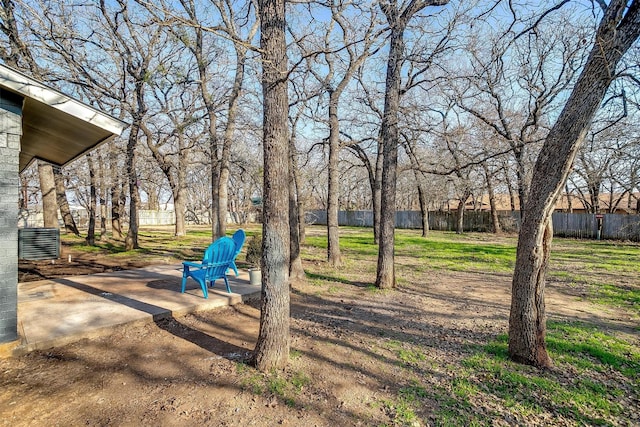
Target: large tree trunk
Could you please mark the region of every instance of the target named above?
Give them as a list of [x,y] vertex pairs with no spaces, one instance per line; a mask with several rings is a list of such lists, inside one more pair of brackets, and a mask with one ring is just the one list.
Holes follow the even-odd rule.
[[382,179],[381,191],[379,247],[377,269],[376,286],[380,288],[392,288],[396,286],[394,263],[394,241],[396,202],[396,186],[398,143],[398,112],[399,108],[401,79],[400,72],[404,50],[404,44],[403,35],[406,24],[396,23],[391,29],[389,55],[387,66],[386,87],[384,113],[381,130],[383,144]]
[[138,220],[139,198],[137,175],[135,164],[135,148],[137,143],[139,128],[139,123],[134,122],[131,128],[126,151],[126,167],[129,191],[130,202],[129,207],[129,229],[125,241],[125,250],[128,251],[139,248],[138,239]]
[[42,161],[38,161],[38,170],[40,186],[42,196],[44,228],[58,228],[58,208],[56,195],[55,180],[52,165]]
[[70,232],[78,236],[79,234],[76,224],[71,212],[66,194],[64,178],[60,167],[54,167],[53,169],[56,192],[57,203],[67,232]]
[[627,0],[613,0],[608,7],[597,30],[595,42],[580,76],[565,106],[547,137],[533,169],[533,179],[520,232],[512,288],[512,295],[509,325],[509,353],[511,358],[516,361],[541,367],[549,367],[552,363],[545,346],[546,323],[544,300],[545,278],[552,235],[551,215],[556,201],[571,169],[575,156],[615,74],[618,62],[640,34],[640,4],[638,0],[634,0],[627,9]]
[[287,58],[285,34],[285,0],[259,0],[258,4],[261,23],[261,56],[262,60],[264,177],[262,271],[262,295],[260,327],[257,343],[253,355],[253,361],[259,370],[266,372],[276,369],[284,369],[288,362],[290,346],[290,298],[289,289],[290,233],[288,213],[289,148],[288,127]]
[[338,103],[337,91],[330,94],[329,107],[329,122],[330,126],[329,143],[328,178],[327,219],[328,241],[327,252],[328,263],[332,266],[337,267],[341,265],[341,256],[339,244],[339,224],[338,220],[339,210],[339,153],[340,149],[339,138]]
[[390,28],[389,54],[387,64],[387,72],[385,86],[385,102],[380,134],[382,147],[382,176],[380,202],[380,210],[379,247],[376,280],[376,286],[380,288],[393,288],[396,284],[394,265],[394,240],[396,205],[396,192],[399,132],[398,126],[400,102],[401,72],[404,56],[404,32],[409,20],[414,15],[429,6],[446,4],[449,0],[420,0],[403,3],[405,7],[400,11],[397,2],[380,2],[379,6],[385,15]]

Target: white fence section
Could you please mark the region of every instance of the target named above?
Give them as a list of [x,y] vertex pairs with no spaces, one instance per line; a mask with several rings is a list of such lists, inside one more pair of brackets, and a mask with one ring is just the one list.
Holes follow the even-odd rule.
[[139,226],[171,225],[175,225],[175,216],[174,211],[150,210],[138,210],[138,218]]

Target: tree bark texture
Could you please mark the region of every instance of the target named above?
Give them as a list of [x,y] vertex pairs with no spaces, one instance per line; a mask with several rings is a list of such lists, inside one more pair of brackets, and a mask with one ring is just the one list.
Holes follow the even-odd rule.
[[118,157],[117,149],[115,143],[110,143],[109,158],[109,166],[111,178],[111,186],[110,190],[111,204],[111,227],[112,237],[115,239],[122,239],[122,226],[121,222],[122,202],[121,203],[122,185],[121,176],[117,161]]
[[65,186],[64,177],[60,168],[61,167],[54,167],[53,169],[56,193],[57,204],[61,214],[67,232],[70,232],[78,236],[79,232],[76,224],[71,212],[66,194],[66,190]]
[[198,67],[200,84],[199,85],[202,98],[207,114],[209,121],[209,126],[208,130],[209,136],[210,157],[211,171],[211,211],[210,215],[212,232],[212,241],[221,236],[220,234],[218,209],[220,172],[220,164],[218,160],[218,149],[219,139],[217,133],[217,127],[216,106],[209,91],[209,75],[207,69],[207,60],[204,58],[202,29],[195,27],[196,35],[196,44],[193,51]]
[[41,192],[42,196],[43,213],[44,228],[58,228],[58,209],[53,168],[51,164],[43,161],[38,161],[38,172]]
[[516,177],[518,198],[522,218],[525,214],[525,210],[523,208],[526,204],[526,200],[528,196],[529,189],[527,184],[525,163],[524,156],[524,146],[514,147],[514,156],[517,164],[516,171]]
[[297,207],[296,209],[298,229],[298,245],[304,244],[306,233],[305,212],[304,203],[301,199],[300,193],[297,191],[300,187],[300,173],[299,169],[294,165],[298,164],[295,161],[295,146],[293,145],[290,147],[293,165],[292,166],[290,162],[290,172],[292,177],[293,185],[295,189]]
[[382,171],[383,157],[384,157],[383,150],[382,138],[379,138],[374,175],[374,179],[371,186],[372,190],[372,203],[374,243],[379,244],[380,240],[381,210],[380,211],[381,201]]
[[262,294],[260,328],[257,342],[253,355],[253,361],[258,369],[265,372],[275,369],[284,369],[288,363],[290,344],[290,304],[289,283],[290,243],[288,182],[289,178],[289,149],[288,126],[287,59],[285,33],[285,0],[260,0],[258,4],[261,23],[261,44],[263,103],[263,140],[264,162],[263,223],[263,241],[261,267],[262,271]]
[[449,0],[411,0],[402,10],[398,10],[398,1],[381,1],[379,6],[385,15],[390,28],[389,52],[385,85],[385,102],[380,134],[382,147],[382,161],[380,205],[379,247],[376,280],[376,286],[380,288],[393,288],[396,284],[394,265],[394,239],[396,203],[396,193],[399,131],[398,127],[400,100],[401,74],[405,48],[404,33],[409,20],[417,13],[429,6],[446,4]]
[[417,172],[415,172],[416,179],[418,182],[418,191],[419,201],[421,212],[422,233],[422,237],[427,237],[429,232],[429,219],[428,202],[426,194],[426,190],[424,184],[419,180],[421,179],[417,176]]
[[[181,155],[178,160],[179,167],[176,172],[177,187],[174,193],[175,215],[176,220],[175,231],[176,236],[186,236],[185,218],[186,206],[187,166],[187,157]],[[185,136],[181,135],[179,143],[181,147],[185,146],[183,140]]]
[[383,154],[382,169],[379,246],[376,282],[376,286],[380,288],[392,288],[396,286],[394,263],[394,240],[396,201],[397,164],[398,148],[398,120],[401,78],[400,72],[404,50],[404,42],[403,35],[406,23],[398,22],[396,17],[396,22],[390,22],[391,28],[389,55],[387,66],[386,86],[384,112],[381,129]]
[[594,45],[575,86],[556,122],[548,134],[534,167],[531,190],[528,196],[519,237],[516,262],[512,285],[512,295],[509,326],[509,353],[512,360],[540,367],[549,367],[552,363],[545,346],[546,321],[544,300],[545,278],[552,236],[551,216],[556,201],[571,169],[574,159],[594,116],[615,76],[616,67],[622,57],[640,34],[640,3],[635,0],[630,4],[625,0],[612,0],[609,5],[597,30]]
[[100,231],[100,235],[98,240],[102,240],[106,238],[107,229],[106,225],[107,217],[107,189],[106,170],[104,162],[104,157],[101,155],[99,155],[98,171],[99,173],[99,186],[98,199],[99,205]]
[[139,122],[134,121],[131,127],[126,150],[126,166],[130,200],[129,207],[129,229],[125,241],[125,250],[129,251],[135,249],[139,248],[138,239],[138,221],[139,195],[137,177],[137,173],[135,163],[135,148],[137,144],[139,129]]
[[289,167],[290,178],[289,181],[289,209],[290,231],[290,262],[289,275],[292,280],[301,280],[305,279],[305,272],[302,265],[301,254],[299,214],[298,210],[300,206],[298,202],[298,197],[296,184],[294,155],[295,151],[295,139],[291,138],[290,146]]
[[241,96],[245,73],[245,67],[247,50],[240,41],[235,43],[236,57],[236,66],[233,86],[229,97],[227,118],[227,122],[223,139],[223,143],[220,160],[220,169],[218,185],[218,203],[216,204],[218,211],[218,229],[220,237],[226,234],[227,219],[229,200],[228,190],[230,171],[231,148],[235,131],[240,97]]
[[334,267],[341,266],[341,255],[339,243],[339,224],[338,220],[339,208],[339,154],[340,150],[339,135],[338,104],[339,92],[331,92],[329,98],[329,123],[330,127],[329,140],[328,181],[327,214],[327,223],[328,237],[327,256],[329,264]]

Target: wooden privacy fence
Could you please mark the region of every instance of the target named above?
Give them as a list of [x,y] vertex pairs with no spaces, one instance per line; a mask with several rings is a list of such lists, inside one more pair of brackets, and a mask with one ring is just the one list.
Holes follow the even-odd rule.
[[[552,218],[555,236],[594,239],[598,238],[607,239],[640,241],[640,215],[605,214],[601,215],[578,213],[554,213]],[[463,221],[463,231],[473,231],[486,232],[492,230],[490,212],[481,211],[465,211]],[[340,211],[338,217],[339,225],[369,227],[373,227],[373,215],[371,211]],[[446,231],[455,231],[457,227],[457,218],[455,212],[429,212],[429,228],[433,230]],[[396,228],[417,229],[422,228],[422,220],[420,211],[397,211],[396,216]],[[520,213],[511,211],[499,211],[499,218],[501,226],[504,231],[515,232],[519,230],[520,220]],[[313,210],[306,213],[306,221],[310,224],[326,225],[327,221],[326,210]]]

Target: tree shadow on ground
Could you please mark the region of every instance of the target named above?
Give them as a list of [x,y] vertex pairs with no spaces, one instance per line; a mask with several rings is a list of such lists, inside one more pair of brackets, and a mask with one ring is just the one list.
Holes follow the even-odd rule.
[[330,282],[336,282],[357,287],[362,288],[366,288],[373,285],[370,282],[354,281],[338,277],[328,275],[324,274],[320,274],[305,272],[307,278],[310,279],[320,280]]

